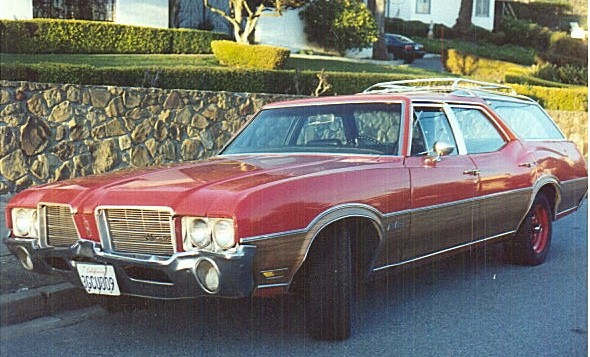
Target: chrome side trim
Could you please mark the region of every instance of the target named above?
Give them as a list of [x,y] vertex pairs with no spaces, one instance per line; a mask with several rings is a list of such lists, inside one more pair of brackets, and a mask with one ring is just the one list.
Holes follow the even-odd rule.
[[[322,219],[335,212],[345,210],[359,210],[359,212],[354,214],[344,214],[336,218],[336,220],[353,217],[361,217],[368,218],[373,220],[377,219],[380,221],[386,216],[372,206],[358,203],[354,203],[352,204],[345,204],[332,207],[316,216],[305,228],[276,233],[265,235],[243,238],[240,239],[240,243],[251,243],[259,241],[284,237],[293,235],[309,233]],[[401,214],[401,212],[397,212],[389,215],[396,215]],[[379,223],[379,227],[381,222],[376,222],[374,223]]]
[[[394,217],[396,216],[437,209],[459,204],[470,203],[510,194],[532,190],[532,188],[528,187],[513,190],[495,193],[484,196],[443,203],[435,205],[409,209],[384,214],[373,207],[365,204],[346,204],[333,207],[321,213],[304,228],[287,231],[264,235],[251,237],[241,238],[239,243],[252,243],[258,241],[279,238],[292,235],[301,234],[306,234],[312,229],[314,225],[324,217],[333,212],[341,209],[352,208],[358,208],[365,209],[373,213],[381,220]],[[369,215],[365,216],[359,215],[344,215],[340,218],[358,217],[373,218]]]
[[290,285],[290,283],[279,283],[277,284],[265,284],[256,286],[256,289],[272,288],[279,287],[286,287]]
[[130,281],[141,283],[156,285],[165,286],[172,286],[176,285],[174,283],[162,282],[154,281],[139,279],[128,277]]
[[560,212],[557,212],[556,215],[558,217],[566,215],[579,209],[580,205],[580,204],[577,205],[568,209],[566,209]]
[[414,258],[400,262],[383,266],[382,267],[374,268],[373,271],[378,271],[403,265],[411,263],[436,256],[454,251],[463,248],[467,247],[487,241],[500,238],[509,235],[514,234],[517,232],[515,231],[511,231],[482,239],[457,246],[453,247],[440,251],[438,251]]

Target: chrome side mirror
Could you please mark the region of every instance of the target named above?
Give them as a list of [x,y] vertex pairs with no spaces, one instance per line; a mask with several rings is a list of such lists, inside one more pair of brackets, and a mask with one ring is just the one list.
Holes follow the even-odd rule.
[[440,157],[450,155],[455,150],[454,146],[446,142],[440,141],[438,141],[433,144],[433,151],[436,155],[435,160],[437,162],[441,160]]

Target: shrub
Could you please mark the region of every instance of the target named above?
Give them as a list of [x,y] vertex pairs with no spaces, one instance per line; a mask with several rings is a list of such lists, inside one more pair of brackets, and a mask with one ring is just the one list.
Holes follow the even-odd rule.
[[512,87],[519,93],[530,97],[538,101],[544,108],[552,110],[577,111],[588,111],[588,91],[586,87],[560,88],[554,88],[526,85],[513,84]]
[[576,85],[583,85],[587,86],[588,82],[588,68],[571,65],[559,66],[547,63],[536,66],[535,67],[532,74],[540,79],[550,81]]
[[[2,65],[1,78],[6,80],[93,85],[140,86],[154,86],[166,89],[191,89],[221,91],[293,94],[311,95],[318,83],[316,71],[298,71],[199,67],[194,66],[157,68],[133,67],[96,67],[85,65],[67,65],[46,63],[31,65],[12,63]],[[513,86],[519,93],[533,97],[548,109],[575,111],[588,111],[587,87],[553,88],[514,84]],[[362,73],[326,72],[328,81],[333,87],[327,94],[350,94],[357,93],[378,82],[419,78],[415,74],[383,73]],[[146,77],[155,77],[157,73],[157,81],[146,83]]]
[[37,19],[21,21],[0,20],[0,52],[9,53],[151,53],[211,53],[210,42],[216,39],[225,39],[228,35],[204,31],[181,29],[162,29],[114,24],[113,23],[75,20]]
[[378,40],[378,29],[375,20],[365,5],[360,0],[315,0],[308,5],[299,15],[304,21],[304,31],[310,41],[318,44],[325,49],[331,50],[335,50],[342,54],[349,49],[359,49],[366,48]]
[[538,1],[530,2],[530,1],[526,3],[514,2],[511,5],[519,19],[529,20],[542,26],[553,28],[557,28],[564,25],[560,22],[568,17],[568,13],[572,12],[572,3],[561,1]]
[[[415,20],[409,21],[404,20],[397,18],[385,18],[385,33],[391,33],[402,34],[411,37],[413,36],[418,37],[426,37],[429,29],[429,25],[420,21]],[[444,33],[447,34],[446,28]]]
[[572,86],[565,84],[554,81],[542,79],[529,74],[525,74],[516,72],[507,72],[504,76],[504,80],[506,83],[521,84],[539,86],[546,87],[565,88]]
[[502,33],[503,44],[512,44],[525,47],[532,47],[539,51],[547,48],[550,42],[551,32],[549,28],[540,26],[529,21],[521,20],[506,16],[502,18],[498,31]]
[[446,69],[450,72],[454,74],[463,75],[470,75],[474,73],[478,66],[479,62],[479,57],[469,54],[464,53],[454,49],[450,49],[446,51],[446,54],[443,58],[443,63]]
[[588,47],[587,42],[572,38],[563,32],[554,32],[550,37],[550,43],[548,47],[545,51],[538,53],[539,60],[555,64],[561,66],[571,65],[581,67],[588,67]]
[[225,40],[223,41],[213,41],[211,44],[213,52],[215,56],[221,64],[233,67],[243,68],[264,69],[283,69],[290,54],[289,49],[263,45],[252,45],[242,44]]

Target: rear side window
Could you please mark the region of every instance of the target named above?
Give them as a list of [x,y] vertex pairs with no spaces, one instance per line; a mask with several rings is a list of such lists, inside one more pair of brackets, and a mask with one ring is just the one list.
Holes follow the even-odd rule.
[[472,108],[463,108],[453,107],[452,109],[463,135],[468,154],[473,154],[497,151],[504,146],[505,141],[494,125],[484,113],[478,109]]
[[490,103],[492,107],[509,127],[521,138],[527,140],[563,140],[564,136],[552,120],[537,104],[531,103],[520,103],[497,101],[492,100]]

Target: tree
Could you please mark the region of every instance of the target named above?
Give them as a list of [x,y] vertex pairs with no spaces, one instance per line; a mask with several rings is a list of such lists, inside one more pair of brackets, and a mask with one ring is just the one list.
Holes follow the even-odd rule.
[[385,27],[385,16],[386,0],[367,0],[367,6],[373,15],[375,19],[377,25],[379,36],[378,34],[378,39],[373,45],[373,58],[380,60],[387,60],[387,50],[384,37]]
[[374,18],[366,6],[359,0],[313,0],[299,15],[304,21],[305,26],[304,30],[309,40],[318,44],[324,48],[338,51],[340,54],[344,54],[347,49],[360,49],[365,48],[373,44],[378,38],[378,29]]
[[288,8],[294,8],[302,6],[305,0],[228,0],[229,4],[229,10],[225,11],[210,4],[209,0],[204,0],[205,6],[211,11],[220,15],[232,25],[235,39],[237,43],[249,44],[251,35],[255,29],[259,19],[265,12],[277,16],[281,16],[283,11]]
[[461,0],[460,8],[457,20],[453,28],[455,36],[464,39],[468,39],[473,25],[471,20],[472,16],[473,8],[473,0]]

